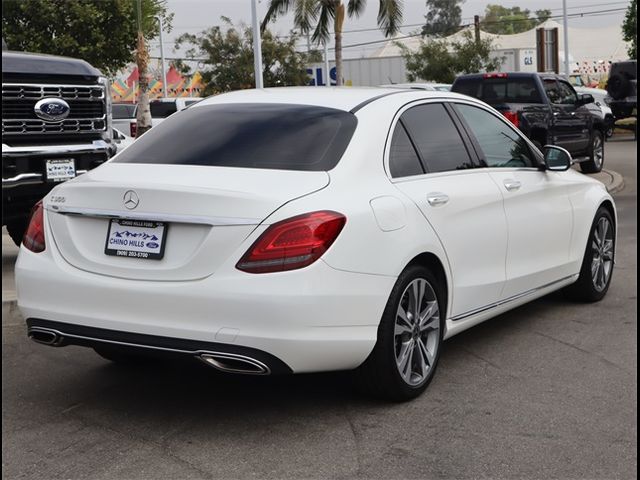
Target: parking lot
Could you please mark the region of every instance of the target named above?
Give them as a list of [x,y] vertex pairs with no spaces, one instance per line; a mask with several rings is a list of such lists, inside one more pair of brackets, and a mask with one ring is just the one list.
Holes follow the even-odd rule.
[[[636,142],[624,135],[606,144],[606,167],[623,175],[626,188],[615,194],[619,217],[617,265],[609,293],[600,304],[572,304],[556,293],[477,326],[446,342],[438,373],[426,393],[410,403],[392,404],[365,399],[351,388],[348,374],[340,373],[263,378],[227,376],[197,364],[150,364],[131,369],[114,366],[87,349],[72,346],[57,350],[28,341],[24,322],[14,305],[3,301],[2,408],[3,478],[133,479],[204,478],[635,478],[637,462],[637,275]],[[12,248],[3,249],[3,283],[10,280],[15,255]]]

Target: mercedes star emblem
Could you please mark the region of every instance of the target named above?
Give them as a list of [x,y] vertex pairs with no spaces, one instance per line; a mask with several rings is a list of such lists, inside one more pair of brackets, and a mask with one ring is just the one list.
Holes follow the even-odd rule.
[[129,191],[126,191],[123,197],[123,202],[125,207],[130,210],[134,209],[138,206],[139,202],[139,198],[135,191],[131,190],[127,190]]

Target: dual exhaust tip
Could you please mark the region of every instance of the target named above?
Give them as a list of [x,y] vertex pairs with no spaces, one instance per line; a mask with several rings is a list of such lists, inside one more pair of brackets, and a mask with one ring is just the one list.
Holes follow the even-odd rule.
[[[183,353],[192,355],[207,365],[221,371],[229,373],[256,375],[269,375],[271,371],[268,366],[258,360],[243,355],[227,353],[213,352],[190,352],[184,351]],[[55,330],[39,327],[31,327],[28,332],[29,338],[38,343],[50,346],[59,347],[70,343],[62,333]],[[141,345],[138,347],[156,350],[164,350],[161,348],[157,348]],[[98,339],[94,339],[98,342],[102,342]]]

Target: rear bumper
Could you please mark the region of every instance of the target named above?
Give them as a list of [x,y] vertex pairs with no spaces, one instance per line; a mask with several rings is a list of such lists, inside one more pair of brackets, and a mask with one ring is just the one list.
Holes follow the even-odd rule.
[[376,343],[378,324],[396,278],[383,276],[359,274],[332,269],[321,260],[304,269],[273,274],[252,275],[232,269],[226,271],[222,269],[211,276],[197,281],[163,282],[128,280],[90,273],[71,267],[49,243],[44,253],[35,254],[22,247],[15,269],[19,307],[24,317],[34,322],[59,322],[75,328],[93,328],[128,334],[159,337],[172,342],[201,342],[218,349],[254,349],[274,357],[293,372],[329,371],[356,368],[365,360]]

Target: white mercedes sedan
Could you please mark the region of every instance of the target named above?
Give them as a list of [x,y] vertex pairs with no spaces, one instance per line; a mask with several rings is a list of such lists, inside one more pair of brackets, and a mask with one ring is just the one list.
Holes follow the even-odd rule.
[[35,208],[16,263],[18,302],[32,340],[51,346],[82,345],[115,362],[133,362],[147,354],[187,355],[221,371],[259,375],[353,369],[360,384],[376,395],[402,401],[419,395],[432,380],[445,339],[501,313],[561,288],[583,302],[602,300],[611,282],[616,240],[615,203],[602,184],[571,169],[569,153],[555,146],[540,151],[499,113],[480,101],[458,94],[420,90],[299,87],[241,91],[212,97],[173,115],[102,166],[55,188]]

